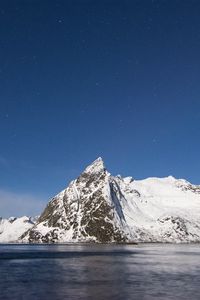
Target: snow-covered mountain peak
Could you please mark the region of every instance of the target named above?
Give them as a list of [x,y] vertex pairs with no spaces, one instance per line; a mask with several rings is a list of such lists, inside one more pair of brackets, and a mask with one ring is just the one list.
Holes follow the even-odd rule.
[[[64,242],[97,242],[101,243],[142,241],[143,242],[200,242],[200,186],[194,185],[183,179],[177,179],[172,176],[161,178],[153,177],[140,180],[133,179],[132,177],[112,176],[106,169],[102,158],[98,158],[81,173],[79,177],[71,182],[68,187],[54,197],[48,204],[34,225],[28,220],[21,218],[19,226],[23,228],[24,231],[19,240],[19,241],[35,243]],[[6,221],[0,219],[0,243],[5,237],[1,232],[6,230],[6,239],[10,230],[17,227],[18,222],[14,217]],[[24,225],[30,226],[28,230],[25,230]],[[9,235],[9,239],[14,238]]]
[[92,174],[90,173],[96,174],[102,172],[106,171],[105,170],[105,166],[102,158],[100,157],[99,157],[86,168],[83,173],[87,173]]
[[176,180],[177,180],[174,176],[170,175],[165,178],[172,182]]

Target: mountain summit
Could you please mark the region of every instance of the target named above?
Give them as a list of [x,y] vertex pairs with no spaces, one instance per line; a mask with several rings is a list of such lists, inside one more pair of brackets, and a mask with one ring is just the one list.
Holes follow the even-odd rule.
[[102,158],[98,158],[92,164],[87,167],[79,177],[71,182],[68,187],[53,198],[48,204],[35,224],[21,236],[21,241],[26,242],[36,242],[40,243],[59,242],[97,242],[101,243],[122,242],[194,242],[200,241],[200,187],[193,185],[182,179],[178,180],[171,176],[164,178],[148,178],[144,180],[135,180],[131,177],[112,176],[106,169],[104,164]]
[[108,242],[124,242],[129,240],[126,222],[124,218],[120,201],[115,194],[119,189],[114,180],[107,171],[101,158],[97,158],[91,165],[90,164],[78,178],[70,183],[68,187],[51,200],[38,220],[37,224],[23,236],[23,240],[31,242],[45,242],[70,241],[68,242],[77,241],[83,242],[85,241]]
[[91,164],[85,169],[84,173],[90,173],[88,174],[95,173],[99,173],[105,171],[105,166],[102,158],[100,157],[98,158]]

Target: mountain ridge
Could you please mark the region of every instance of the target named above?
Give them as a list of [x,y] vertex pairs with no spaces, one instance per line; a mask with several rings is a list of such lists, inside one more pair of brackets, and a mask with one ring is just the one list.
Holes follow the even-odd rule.
[[172,176],[161,178],[152,177],[142,180],[136,180],[131,177],[112,176],[107,170],[101,157],[99,157],[82,172],[78,178],[70,182],[69,186],[52,198],[36,222],[32,227],[25,230],[19,239],[18,242],[39,243],[81,242],[113,243],[142,242],[200,242],[200,186],[194,185],[183,179],[177,179]]

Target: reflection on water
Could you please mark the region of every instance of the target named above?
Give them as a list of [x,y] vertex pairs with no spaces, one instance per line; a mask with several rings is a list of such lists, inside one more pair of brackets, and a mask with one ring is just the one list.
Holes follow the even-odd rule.
[[200,289],[199,285],[200,275],[200,258],[199,245],[172,245],[151,244],[147,245],[75,245],[42,245],[38,246],[32,245],[0,245],[0,299],[31,299],[67,299],[71,300],[75,299],[102,300],[106,299],[121,300],[138,299],[136,300],[167,299],[190,299],[194,300],[199,299]]

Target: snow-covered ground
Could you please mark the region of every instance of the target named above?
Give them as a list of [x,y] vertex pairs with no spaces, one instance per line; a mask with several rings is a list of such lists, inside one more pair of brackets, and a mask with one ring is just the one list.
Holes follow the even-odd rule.
[[191,185],[190,183],[182,179],[177,180],[171,176],[164,178],[150,178],[143,180],[135,180],[130,182],[130,178],[126,179],[120,178],[117,181],[124,196],[121,201],[121,203],[126,221],[135,240],[142,241],[178,242],[185,241],[200,241],[200,191],[198,186]]
[[0,243],[6,243],[13,242],[17,242],[20,237],[24,232],[33,227],[34,223],[34,219],[24,216],[19,218],[12,217],[8,219],[4,219],[0,218]]

